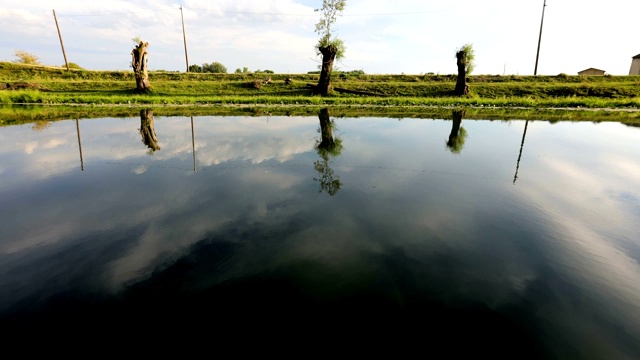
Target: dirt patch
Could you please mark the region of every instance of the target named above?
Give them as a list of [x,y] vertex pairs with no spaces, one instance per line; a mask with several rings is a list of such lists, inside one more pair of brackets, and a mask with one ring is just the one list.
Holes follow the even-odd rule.
[[48,90],[47,88],[37,83],[17,82],[13,82],[15,83],[6,83],[4,87],[4,90],[22,90],[26,89],[35,90]]

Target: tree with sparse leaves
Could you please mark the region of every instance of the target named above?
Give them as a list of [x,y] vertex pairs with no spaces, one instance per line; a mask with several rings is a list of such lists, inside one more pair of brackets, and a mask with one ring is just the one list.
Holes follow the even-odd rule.
[[322,60],[320,76],[319,80],[314,92],[315,94],[328,95],[330,88],[330,79],[335,59],[340,59],[344,56],[345,46],[343,41],[334,36],[334,32],[333,25],[344,9],[346,5],[346,0],[323,0],[323,5],[321,9],[315,9],[316,12],[320,12],[322,15],[319,22],[316,25],[315,31],[320,37],[317,46],[317,54],[322,56]]
[[14,54],[16,58],[15,63],[30,65],[39,65],[40,63],[39,57],[33,54],[23,50],[16,50]]

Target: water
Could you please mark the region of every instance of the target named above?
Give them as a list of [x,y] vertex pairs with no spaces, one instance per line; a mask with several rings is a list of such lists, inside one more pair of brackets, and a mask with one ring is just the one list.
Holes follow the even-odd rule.
[[140,117],[72,120],[0,128],[0,326],[5,334],[25,338],[49,337],[61,333],[105,339],[108,333],[138,337],[144,334],[158,338],[203,337],[227,344],[238,342],[330,349],[339,344],[363,352],[393,346],[395,350],[418,349],[450,355],[486,355],[515,358],[638,358],[640,349],[640,130],[617,123],[551,123],[543,121],[493,121],[464,119],[464,113],[444,119],[332,118],[325,112],[316,117],[154,117],[152,113]]

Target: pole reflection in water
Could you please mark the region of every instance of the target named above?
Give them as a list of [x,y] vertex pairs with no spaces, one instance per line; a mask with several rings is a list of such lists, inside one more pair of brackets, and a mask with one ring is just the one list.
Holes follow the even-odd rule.
[[319,178],[313,178],[320,183],[320,188],[319,192],[325,191],[331,196],[336,195],[342,184],[338,175],[336,175],[331,167],[331,157],[339,156],[343,148],[342,144],[342,140],[333,136],[333,130],[335,127],[335,122],[331,120],[328,108],[322,108],[319,114],[321,140],[316,145],[317,152],[321,159],[314,162],[314,168],[319,174]]
[[82,151],[81,140],[79,125],[79,121],[80,120],[76,119],[77,138],[78,138],[79,151],[81,166],[81,171],[84,171],[84,167]]
[[462,119],[465,114],[465,110],[452,110],[452,117],[453,120],[452,124],[452,128],[446,145],[453,154],[459,154],[464,146],[467,137],[467,133],[465,129],[461,127],[461,123]]
[[153,110],[149,109],[144,109],[140,111],[141,122],[140,131],[142,138],[143,143],[148,146],[150,150],[149,153],[151,154],[155,151],[161,150],[158,144],[158,140],[155,131],[154,127]]
[[517,161],[516,169],[513,181],[513,185],[516,182],[518,175],[519,166],[522,154],[524,144],[527,130],[528,122],[528,120],[526,120],[520,148],[519,155]]
[[193,162],[193,166],[194,172],[197,172],[196,162],[195,143],[194,123],[194,120],[192,115],[191,118],[191,124],[192,140],[192,144]]

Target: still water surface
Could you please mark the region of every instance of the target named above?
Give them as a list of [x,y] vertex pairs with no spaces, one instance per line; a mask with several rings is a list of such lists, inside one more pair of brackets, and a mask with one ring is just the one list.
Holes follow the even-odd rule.
[[484,121],[463,119],[455,112],[451,119],[332,118],[325,112],[316,117],[160,117],[143,111],[140,118],[100,118],[0,128],[0,327],[18,336],[44,336],[72,329],[78,334],[116,329],[115,334],[150,333],[169,337],[191,332],[217,339],[259,339],[324,348],[340,343],[374,350],[382,344],[442,351],[448,354],[489,354],[519,358],[639,358],[640,346],[640,130],[617,123],[551,123],[544,121]]

